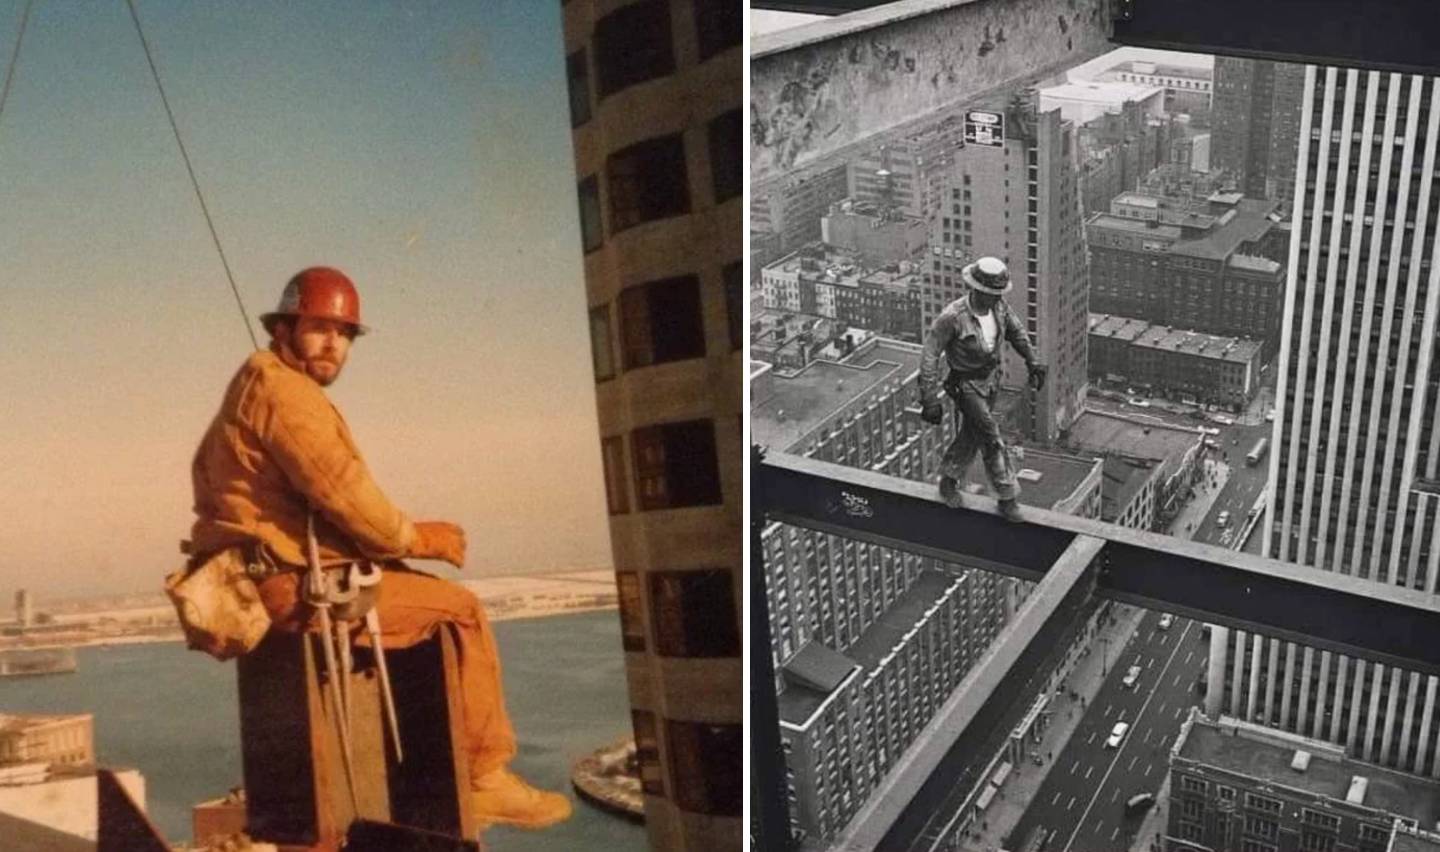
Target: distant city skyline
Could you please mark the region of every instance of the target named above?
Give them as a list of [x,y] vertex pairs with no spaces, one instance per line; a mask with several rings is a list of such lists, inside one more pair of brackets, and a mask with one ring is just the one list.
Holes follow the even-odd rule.
[[[358,341],[342,378],[330,389],[383,489],[413,517],[455,520],[467,528],[470,560],[459,577],[610,565],[589,359],[559,5],[516,0],[486,3],[222,4],[149,0],[136,7],[258,340],[267,341],[254,317],[274,307],[286,278],[305,265],[334,264],[355,278],[373,334]],[[176,547],[192,522],[189,462],[231,376],[251,348],[124,3],[70,15],[63,7],[39,4],[32,9],[0,129],[0,317],[1,469],[0,600],[24,586],[37,598],[155,591],[181,558]],[[9,63],[24,5],[0,7],[0,55]]]

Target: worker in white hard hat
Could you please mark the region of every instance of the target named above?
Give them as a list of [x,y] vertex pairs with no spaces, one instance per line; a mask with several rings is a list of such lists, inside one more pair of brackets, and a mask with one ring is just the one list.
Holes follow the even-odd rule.
[[[1012,286],[1006,265],[995,257],[984,257],[964,267],[961,274],[969,291],[944,309],[927,332],[920,369],[919,386],[923,421],[937,426],[944,420],[939,394],[941,386],[954,402],[961,424],[943,456],[939,492],[946,504],[955,509],[963,505],[959,484],[978,449],[982,455],[1003,516],[1012,521],[1021,520],[1018,504],[1019,487],[992,411],[997,390],[1001,338],[1007,339],[1027,364],[1030,385],[1037,390],[1044,386],[1048,368],[1038,361],[1024,326],[1002,297]],[[949,368],[942,381],[940,371],[942,355]]]

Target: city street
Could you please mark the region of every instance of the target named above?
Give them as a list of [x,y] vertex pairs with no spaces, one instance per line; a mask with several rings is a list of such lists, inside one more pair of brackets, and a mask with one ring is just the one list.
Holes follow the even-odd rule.
[[[1109,649],[1108,676],[1015,829],[1004,848],[1017,849],[1038,831],[1055,832],[1048,849],[1081,852],[1125,848],[1144,815],[1125,816],[1125,800],[1139,793],[1157,793],[1168,771],[1167,754],[1189,707],[1198,701],[1196,683],[1206,667],[1207,646],[1200,638],[1200,624],[1177,616],[1168,630],[1159,629],[1160,612],[1148,612],[1123,650]],[[1132,725],[1117,749],[1105,745],[1115,723],[1123,721]],[[1136,665],[1142,669],[1134,689],[1123,685],[1128,667]]]

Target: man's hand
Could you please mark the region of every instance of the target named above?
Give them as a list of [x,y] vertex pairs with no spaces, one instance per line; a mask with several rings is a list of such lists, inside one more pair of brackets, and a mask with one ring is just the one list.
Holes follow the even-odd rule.
[[940,425],[943,419],[943,406],[937,401],[922,403],[921,420],[932,425]]
[[1037,391],[1043,388],[1048,374],[1048,366],[1038,363],[1032,363],[1028,366],[1029,380],[1030,386]]
[[413,558],[444,560],[458,568],[463,566],[466,547],[465,534],[461,527],[453,523],[437,521],[419,521],[414,524],[416,531],[416,537],[409,554]]

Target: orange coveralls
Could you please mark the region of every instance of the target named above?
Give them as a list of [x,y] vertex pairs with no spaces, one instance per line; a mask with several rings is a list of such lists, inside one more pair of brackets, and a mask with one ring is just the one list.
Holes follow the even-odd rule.
[[431,637],[442,622],[457,625],[466,740],[471,758],[472,779],[507,765],[516,752],[515,736],[504,707],[498,652],[485,611],[474,594],[456,584],[408,568],[396,560],[411,555],[416,535],[412,521],[388,500],[371,477],[343,418],[317,383],[267,350],[252,354],[230,382],[220,409],[202,440],[191,465],[196,517],[191,534],[193,552],[205,554],[259,539],[278,560],[298,567],[269,577],[258,585],[262,600],[279,630],[304,630],[314,614],[299,599],[308,508],[316,508],[316,533],[322,565],[338,564],[365,558],[381,564],[384,572],[376,604],[385,648],[405,648]]

